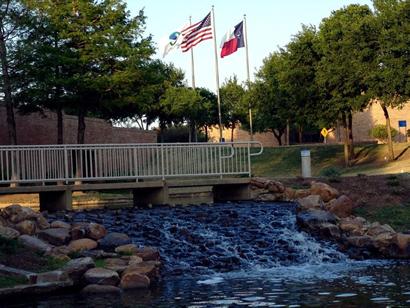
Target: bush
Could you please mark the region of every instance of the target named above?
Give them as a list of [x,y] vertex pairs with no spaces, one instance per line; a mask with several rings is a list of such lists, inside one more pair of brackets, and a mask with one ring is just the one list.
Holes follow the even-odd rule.
[[336,183],[340,182],[340,179],[341,173],[339,169],[335,167],[329,167],[322,169],[320,172],[320,176],[322,176],[328,178],[329,182],[333,182]]
[[[381,124],[377,124],[371,129],[370,134],[372,137],[382,141],[385,142],[387,141],[388,137],[386,125]],[[391,129],[391,134],[393,139],[396,135],[397,137],[398,132],[396,129],[392,128]]]

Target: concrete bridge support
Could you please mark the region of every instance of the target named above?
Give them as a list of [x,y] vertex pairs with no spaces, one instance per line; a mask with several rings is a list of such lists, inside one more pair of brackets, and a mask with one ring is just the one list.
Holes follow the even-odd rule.
[[58,191],[49,191],[39,192],[40,207],[40,211],[47,211],[51,212],[68,210],[72,210],[72,191],[68,189]]

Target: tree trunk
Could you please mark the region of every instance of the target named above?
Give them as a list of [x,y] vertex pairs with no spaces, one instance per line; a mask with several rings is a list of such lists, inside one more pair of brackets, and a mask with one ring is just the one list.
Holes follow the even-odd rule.
[[277,141],[279,146],[282,146],[282,136],[284,132],[282,131],[284,130],[280,130],[272,129],[272,132]]
[[64,143],[64,139],[63,134],[64,134],[63,127],[63,113],[61,104],[58,104],[57,111],[56,109],[57,117],[57,144],[62,144]]
[[82,106],[80,106],[78,112],[78,126],[77,143],[80,144],[84,144],[85,138],[85,131],[86,127],[85,120],[85,108]]
[[298,127],[298,138],[299,144],[302,144],[303,142],[303,128],[300,124]]
[[343,112],[342,119],[342,123],[344,134],[344,153],[345,167],[349,167],[349,153],[348,136],[348,132],[346,116]]
[[9,143],[11,145],[17,145],[16,124],[15,122],[14,111],[12,96],[11,83],[9,73],[9,69],[7,57],[7,50],[6,45],[3,28],[3,20],[0,19],[0,58],[2,69],[2,78],[3,84],[4,100],[6,108],[6,117],[8,133]]
[[353,126],[352,119],[352,114],[353,113],[349,112],[348,117],[348,131],[349,149],[349,161],[353,160],[355,155],[354,152],[353,137],[352,124]]
[[231,130],[231,139],[230,137],[232,143],[234,139],[234,137],[235,123],[232,123]]
[[386,106],[383,102],[381,105],[385,117],[386,123],[386,127],[388,139],[388,156],[389,160],[393,160],[395,159],[391,132],[391,126],[389,114]]
[[208,131],[208,127],[209,126],[205,125],[205,141],[208,142],[209,140]]
[[290,122],[288,118],[286,125],[286,145],[288,145],[289,147],[290,143]]

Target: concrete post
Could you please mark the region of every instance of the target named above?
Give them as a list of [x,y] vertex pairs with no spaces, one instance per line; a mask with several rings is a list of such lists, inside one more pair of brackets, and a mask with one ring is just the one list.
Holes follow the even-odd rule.
[[303,178],[307,178],[311,177],[311,162],[310,151],[308,150],[302,150],[301,153],[301,160],[302,176]]

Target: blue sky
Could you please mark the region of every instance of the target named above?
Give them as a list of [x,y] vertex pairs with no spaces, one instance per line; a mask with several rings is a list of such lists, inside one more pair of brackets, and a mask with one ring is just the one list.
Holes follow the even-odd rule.
[[[154,42],[158,43],[160,39],[179,29],[188,23],[189,16],[193,16],[191,21],[196,22],[204,18],[214,4],[215,10],[216,40],[218,47],[222,37],[226,31],[241,21],[245,13],[247,17],[251,79],[261,65],[264,58],[274,51],[286,45],[297,32],[301,30],[301,24],[319,25],[322,18],[329,16],[332,11],[353,3],[372,5],[371,0],[227,0],[200,1],[175,0],[127,0],[128,6],[132,14],[136,15],[139,9],[143,8],[147,18],[146,33],[153,35]],[[197,86],[204,87],[214,91],[216,87],[214,65],[214,52],[212,39],[200,43],[194,48],[195,64],[195,77]],[[245,49],[241,48],[235,53],[223,59],[219,58],[220,84],[235,74],[241,82],[246,80]],[[162,60],[171,63],[184,70],[188,85],[191,85],[191,67],[190,52],[183,53],[179,50],[173,50]],[[159,51],[155,57],[161,58]]]

